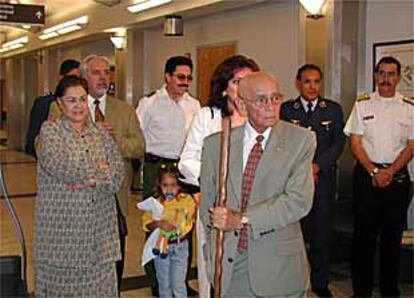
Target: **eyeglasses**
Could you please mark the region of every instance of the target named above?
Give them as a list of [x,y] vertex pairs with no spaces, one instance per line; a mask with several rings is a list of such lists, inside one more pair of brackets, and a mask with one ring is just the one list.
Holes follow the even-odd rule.
[[391,78],[399,76],[397,75],[399,74],[395,71],[385,72],[387,71],[378,71],[377,74],[382,77],[391,77]]
[[280,104],[283,100],[283,94],[274,94],[270,96],[258,96],[256,99],[252,100],[247,99],[242,97],[239,95],[239,97],[247,102],[252,103],[256,106],[260,108],[262,108],[269,104],[274,105]]
[[88,102],[87,101],[88,97],[85,93],[85,95],[78,97],[71,96],[67,96],[61,97],[62,100],[69,104],[82,103]]
[[187,76],[183,74],[173,74],[173,76],[177,77],[178,80],[183,81],[186,79],[190,82],[193,81],[193,76],[191,75],[187,75]]

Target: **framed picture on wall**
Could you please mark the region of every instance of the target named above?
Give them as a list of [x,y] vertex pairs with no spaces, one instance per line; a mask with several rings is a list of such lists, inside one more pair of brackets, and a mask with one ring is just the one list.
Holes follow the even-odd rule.
[[[401,64],[401,80],[397,88],[397,90],[406,96],[414,97],[414,39],[406,40],[386,42],[374,43],[373,48],[373,74],[375,69],[375,66],[380,59],[385,56],[392,56],[399,60]],[[375,81],[373,84],[374,91],[375,89]]]

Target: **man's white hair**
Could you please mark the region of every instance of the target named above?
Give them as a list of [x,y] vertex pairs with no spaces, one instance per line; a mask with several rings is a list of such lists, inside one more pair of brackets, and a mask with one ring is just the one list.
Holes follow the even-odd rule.
[[110,64],[110,60],[105,56],[101,55],[92,54],[90,55],[89,55],[82,60],[80,67],[80,73],[82,78],[86,78],[87,73],[88,69],[88,65],[91,60],[96,59],[102,60],[106,62],[109,69]]

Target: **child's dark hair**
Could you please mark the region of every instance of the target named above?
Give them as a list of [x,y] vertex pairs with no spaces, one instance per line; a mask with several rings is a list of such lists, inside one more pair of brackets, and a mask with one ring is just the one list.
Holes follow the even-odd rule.
[[177,181],[177,182],[180,186],[179,176],[180,178],[180,173],[178,169],[178,164],[176,163],[169,163],[167,164],[161,164],[155,181],[154,190],[154,197],[159,197],[163,196],[163,194],[161,188],[161,184],[162,180],[165,175],[170,175],[174,177]]

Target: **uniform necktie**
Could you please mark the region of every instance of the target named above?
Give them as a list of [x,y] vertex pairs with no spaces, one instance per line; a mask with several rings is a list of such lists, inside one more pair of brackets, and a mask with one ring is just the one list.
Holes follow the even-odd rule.
[[102,122],[106,119],[105,118],[102,112],[99,107],[100,102],[99,100],[95,100],[94,102],[95,106],[95,122]]
[[[247,207],[250,194],[254,180],[255,174],[256,169],[261,156],[263,152],[262,146],[262,142],[264,138],[263,134],[256,137],[256,142],[249,154],[245,169],[243,173],[242,189],[241,212],[244,213]],[[244,252],[247,248],[248,244],[248,230],[246,226],[242,226],[244,227],[240,231],[240,235],[238,243],[237,249],[240,253]]]
[[312,102],[308,102],[307,106],[307,110],[306,114],[309,118],[310,117],[313,111],[312,110],[313,106]]

